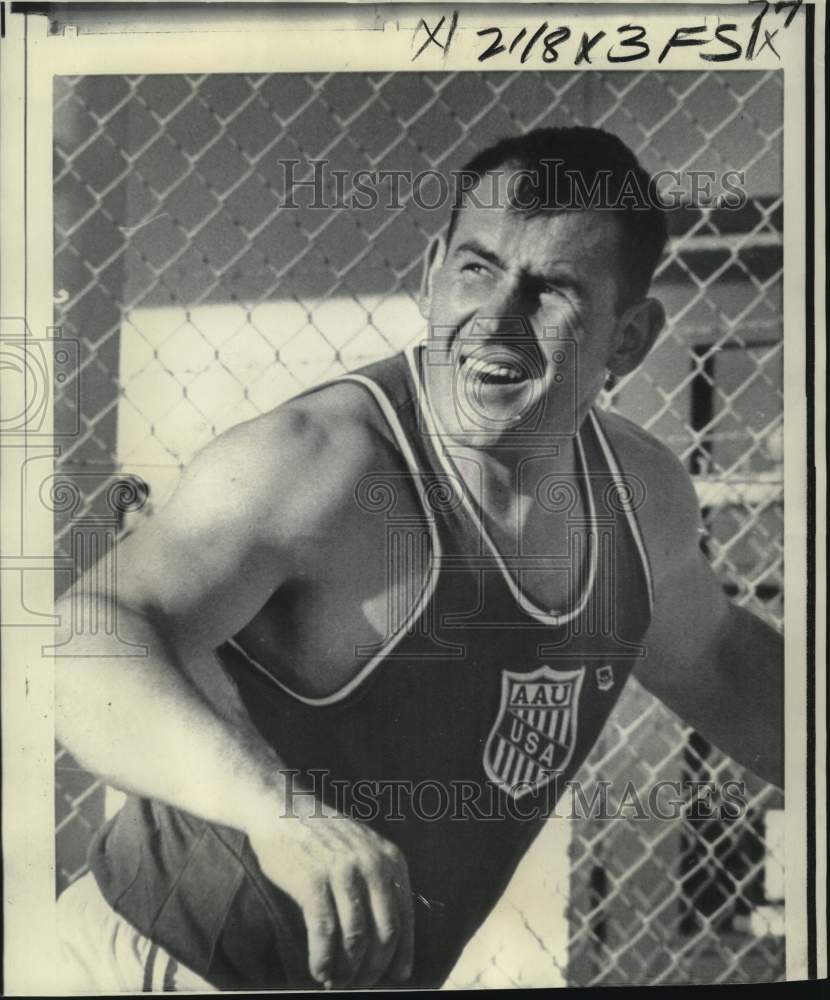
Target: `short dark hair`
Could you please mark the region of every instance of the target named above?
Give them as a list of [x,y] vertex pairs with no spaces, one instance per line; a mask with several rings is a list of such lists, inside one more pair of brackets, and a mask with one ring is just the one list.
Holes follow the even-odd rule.
[[[521,172],[515,192],[514,210],[530,213],[570,211],[598,207],[613,212],[618,220],[624,249],[620,255],[621,285],[618,307],[622,308],[645,297],[667,242],[666,212],[660,201],[655,183],[626,144],[616,136],[599,128],[575,126],[541,128],[518,136],[505,138],[481,151],[462,168],[458,175],[471,181],[505,168]],[[463,206],[463,198],[457,197],[453,206],[447,233],[449,244]],[[585,200],[586,195],[598,195],[598,204]],[[563,180],[570,186],[568,192],[560,191]],[[462,184],[460,194],[469,189]]]

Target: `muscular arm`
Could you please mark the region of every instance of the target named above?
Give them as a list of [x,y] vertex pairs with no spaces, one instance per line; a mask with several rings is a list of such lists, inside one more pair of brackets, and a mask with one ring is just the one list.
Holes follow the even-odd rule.
[[656,581],[657,594],[654,619],[645,640],[647,655],[637,674],[642,683],[665,704],[728,755],[770,783],[783,788],[783,640],[777,632],[748,611],[729,602],[703,555],[698,552],[680,560],[676,574],[666,575]]
[[782,636],[756,616],[730,602],[700,548],[700,515],[697,497],[689,477],[675,457],[658,443],[650,444],[621,448],[629,453],[640,447],[634,462],[622,462],[625,470],[634,469],[646,485],[646,497],[639,514],[654,577],[655,603],[651,626],[644,640],[646,656],[637,669],[637,677],[646,688],[726,754],[768,782],[783,788],[783,716],[784,694]]
[[[393,977],[406,978],[411,960],[411,904],[405,863],[394,846],[346,817],[298,815],[298,809],[313,809],[305,796],[292,798],[292,818],[286,816],[283,771],[287,763],[258,734],[213,651],[248,623],[277,589],[297,571],[296,539],[313,536],[321,520],[334,515],[344,488],[350,491],[355,438],[336,429],[336,439],[296,412],[268,416],[233,429],[209,446],[192,464],[171,502],[117,548],[117,609],[118,635],[148,648],[145,656],[124,656],[125,648],[102,634],[72,638],[71,656],[56,657],[56,734],[81,763],[119,788],[162,800],[208,820],[247,832],[265,874],[301,904],[309,933],[309,971],[322,982],[373,984],[387,968]],[[67,622],[73,600],[104,601],[90,586],[91,573],[58,605],[62,620]]]
[[[123,655],[133,651],[100,634],[72,638],[71,656],[56,658],[56,720],[59,737],[82,763],[118,787],[163,800],[209,820],[253,830],[259,817],[279,800],[278,769],[282,762],[253,732],[236,693],[213,654],[213,648],[248,622],[286,575],[291,551],[281,545],[272,506],[264,476],[254,468],[255,447],[264,430],[248,425],[217,441],[196,459],[169,505],[119,546],[117,556],[116,611],[119,636],[147,647],[146,657]],[[58,604],[62,621],[68,621],[72,601],[101,602],[104,598],[93,590],[91,574]]]

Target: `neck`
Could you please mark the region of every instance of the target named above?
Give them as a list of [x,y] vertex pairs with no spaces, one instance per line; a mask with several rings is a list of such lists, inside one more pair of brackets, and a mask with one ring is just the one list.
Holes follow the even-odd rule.
[[451,440],[446,442],[452,445],[452,453],[459,470],[475,493],[480,493],[480,499],[485,509],[495,517],[512,515],[518,507],[534,502],[540,482],[547,477],[558,474],[572,474],[576,467],[576,441],[574,436],[561,436],[555,443],[530,447],[493,449],[461,445]]

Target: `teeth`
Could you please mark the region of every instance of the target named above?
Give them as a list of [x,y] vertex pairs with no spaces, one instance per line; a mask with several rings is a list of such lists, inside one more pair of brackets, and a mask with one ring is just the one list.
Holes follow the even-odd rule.
[[488,362],[480,359],[468,358],[465,363],[468,368],[480,376],[490,376],[518,381],[524,377],[522,371],[515,367],[507,365]]

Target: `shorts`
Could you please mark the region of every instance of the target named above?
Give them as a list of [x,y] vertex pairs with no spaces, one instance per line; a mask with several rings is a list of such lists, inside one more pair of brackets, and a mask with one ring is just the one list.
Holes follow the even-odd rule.
[[60,977],[58,983],[62,995],[158,992],[216,992],[216,988],[168,954],[165,950],[140,933],[110,907],[100,891],[93,875],[89,872],[66,889],[57,901],[57,923]]

